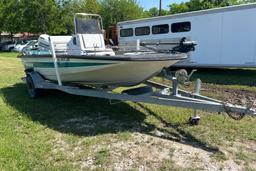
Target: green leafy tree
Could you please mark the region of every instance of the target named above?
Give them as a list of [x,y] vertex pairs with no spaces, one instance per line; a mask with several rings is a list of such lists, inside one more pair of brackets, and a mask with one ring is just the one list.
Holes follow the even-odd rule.
[[[152,7],[154,8],[150,8],[149,10],[144,11],[145,18],[146,17],[155,17],[159,16],[159,9],[156,7]],[[161,15],[168,15],[169,13],[169,11],[167,10],[162,9],[161,11]]]
[[76,12],[81,12],[79,6],[79,2],[74,0],[72,1],[62,1],[60,7],[60,12],[61,16],[62,26],[64,28],[63,32],[65,33],[63,34],[70,34],[74,32],[74,28],[73,17]]
[[23,25],[22,10],[20,1],[14,0],[2,0],[1,3],[1,11],[0,15],[1,19],[1,31],[6,31],[11,33],[11,34],[23,31]]
[[175,3],[171,4],[170,7],[170,13],[172,14],[181,13],[189,11],[189,6],[188,8],[187,4],[182,2],[182,3],[179,4]]
[[4,30],[4,26],[3,28],[4,24],[3,11],[3,6],[4,8],[3,3],[4,2],[0,1],[0,43],[1,41],[1,34]]
[[100,2],[101,6],[101,10],[100,13],[103,18],[105,28],[112,24],[114,24],[120,21],[130,20],[134,19],[143,18],[144,16],[143,8],[141,8],[138,4],[136,0],[101,0]]
[[168,10],[162,9],[161,14],[162,16],[167,15],[171,14],[170,13],[170,11]]
[[218,6],[213,2],[210,0],[211,1],[207,0],[192,0],[188,2],[185,4],[189,7],[189,11],[194,11],[208,9],[213,8]]
[[86,14],[87,13],[91,13],[96,14],[100,12],[101,7],[97,0],[86,0],[84,3],[84,8],[81,9],[85,9]]
[[22,6],[23,12],[22,10],[23,16],[23,20],[25,25],[26,31],[36,33],[48,33],[55,34],[61,32],[63,29],[61,24],[61,17],[58,5],[57,4],[54,0],[20,0]]
[[146,17],[155,17],[159,15],[159,9],[155,7],[152,8],[150,8],[147,12],[147,10],[144,12]]
[[192,11],[202,10],[209,9],[213,8],[222,7],[233,5],[241,4],[251,2],[255,2],[255,0],[190,0],[190,1],[183,3],[185,2],[179,3],[181,4],[173,3],[169,6],[170,8],[170,12],[171,14],[187,12]]
[[99,2],[96,0],[71,0],[73,1],[61,0],[63,1],[59,1],[59,5],[61,16],[62,26],[65,34],[70,34],[74,32],[74,28],[73,17],[75,13],[92,13],[96,14],[100,12],[101,7]]

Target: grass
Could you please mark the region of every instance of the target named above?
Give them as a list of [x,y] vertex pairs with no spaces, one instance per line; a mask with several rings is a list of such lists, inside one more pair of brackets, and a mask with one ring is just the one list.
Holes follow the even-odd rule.
[[[125,151],[121,145],[116,148],[115,144],[134,143],[136,147],[140,142],[134,142],[134,134],[140,133],[172,142],[177,142],[213,153],[212,159],[225,160],[231,156],[223,155],[222,150],[229,147],[235,142],[240,142],[245,144],[256,142],[256,129],[255,118],[247,117],[241,121],[234,121],[230,119],[214,113],[200,112],[202,118],[199,126],[191,127],[186,123],[193,110],[128,102],[110,105],[108,101],[103,99],[74,96],[58,92],[50,92],[45,96],[39,99],[33,100],[28,97],[25,84],[20,79],[24,76],[22,64],[16,57],[17,53],[0,53],[0,142],[0,170],[74,170],[90,168],[90,159],[97,166],[113,168],[112,164],[122,159],[116,159],[117,153],[123,154],[119,157],[130,155],[129,149]],[[229,71],[212,78],[208,78],[216,73],[212,72],[200,72],[195,77],[202,76],[204,82],[208,82],[223,87],[228,86],[235,89],[248,89],[252,91],[256,91],[254,86],[256,75],[254,70],[250,70],[233,74]],[[245,153],[245,147],[240,147],[233,157],[242,162],[253,161],[253,153]],[[169,159],[159,163],[159,170],[168,170],[172,168],[178,169],[173,160]],[[144,162],[133,165],[133,168],[137,168]],[[156,134],[157,131],[163,133],[163,135]],[[143,161],[140,157],[137,161]],[[146,164],[151,165],[150,160]],[[233,76],[236,74],[240,75],[237,77]],[[247,76],[249,71],[250,76]]]
[[110,156],[110,151],[106,149],[101,149],[100,151],[96,152],[95,159],[96,162],[94,162],[98,165],[102,165],[110,162],[110,158],[111,154]]
[[255,86],[256,84],[256,78],[254,77],[256,74],[256,69],[254,68],[242,69],[236,68],[232,68],[228,69],[200,69],[196,72],[195,73],[192,78],[194,78],[198,77],[208,83],[211,83],[223,85],[231,85],[239,87],[240,86]]

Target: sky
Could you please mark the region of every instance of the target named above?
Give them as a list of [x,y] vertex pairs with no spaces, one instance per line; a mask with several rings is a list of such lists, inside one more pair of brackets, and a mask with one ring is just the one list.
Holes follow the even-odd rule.
[[[146,9],[149,9],[153,7],[157,7],[158,9],[159,5],[159,0],[138,0],[138,2],[140,5]],[[169,4],[174,3],[179,3],[189,1],[187,0],[162,0],[162,8],[165,9],[169,9],[168,6]]]

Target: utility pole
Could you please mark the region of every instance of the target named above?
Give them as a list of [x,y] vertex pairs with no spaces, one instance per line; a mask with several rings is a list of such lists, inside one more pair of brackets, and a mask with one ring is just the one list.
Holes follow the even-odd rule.
[[158,0],[160,1],[159,4],[159,16],[163,15],[162,14],[162,0]]

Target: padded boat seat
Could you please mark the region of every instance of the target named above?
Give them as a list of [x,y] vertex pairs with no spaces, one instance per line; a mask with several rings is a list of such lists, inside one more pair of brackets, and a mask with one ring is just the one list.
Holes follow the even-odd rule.
[[84,47],[87,50],[99,49],[104,50],[105,48],[104,39],[102,34],[85,34],[83,35],[82,35]]

